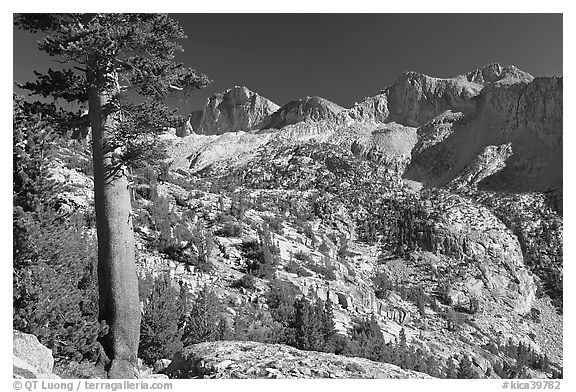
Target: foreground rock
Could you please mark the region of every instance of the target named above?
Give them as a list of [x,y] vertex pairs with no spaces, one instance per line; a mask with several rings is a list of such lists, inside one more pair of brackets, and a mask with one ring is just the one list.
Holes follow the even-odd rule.
[[13,331],[13,374],[14,378],[60,378],[52,373],[54,362],[52,355],[52,351],[48,348],[42,345],[34,335],[24,333],[17,331]]
[[171,377],[184,378],[372,378],[393,379],[416,378],[431,378],[427,374],[406,370],[391,364],[374,362],[366,359],[341,356],[333,354],[307,351],[302,351],[286,345],[239,341],[221,341],[217,342],[202,343],[187,347],[182,354],[177,354],[166,371]]

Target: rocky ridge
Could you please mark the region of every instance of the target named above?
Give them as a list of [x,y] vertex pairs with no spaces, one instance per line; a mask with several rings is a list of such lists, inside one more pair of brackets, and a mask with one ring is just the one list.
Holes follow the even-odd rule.
[[431,378],[428,375],[414,371],[408,371],[394,365],[375,362],[362,358],[344,357],[327,353],[303,351],[285,345],[250,342],[223,342],[203,343],[188,347],[182,354],[177,355],[172,362],[164,372],[174,377],[185,378],[216,378],[239,379],[256,378],[273,379],[296,378],[302,379],[317,378],[352,378],[375,379],[400,379]]
[[[420,182],[425,187],[443,186],[453,181],[463,185],[501,191],[542,191],[561,188],[562,178],[562,78],[535,78],[513,66],[490,65],[452,78],[436,78],[415,72],[406,72],[391,86],[349,109],[345,109],[323,98],[311,97],[291,102],[280,108],[246,89],[238,87],[215,96],[202,112],[202,125],[192,126],[200,134],[221,134],[227,131],[245,131],[241,138],[247,150],[253,151],[269,143],[282,144],[305,143],[309,141],[328,142],[348,148],[360,156],[393,167],[408,180]],[[209,148],[202,150],[196,148],[197,138],[181,140],[181,146],[191,143],[186,156],[208,161],[216,150],[224,150],[231,144],[228,138],[210,140]],[[248,96],[257,103],[258,110],[243,105]],[[229,153],[229,158],[234,160],[246,150]],[[507,152],[491,158],[495,147],[502,150]],[[193,114],[190,121],[197,124],[197,114]],[[188,132],[176,131],[181,136]],[[199,171],[205,166],[197,165]]]

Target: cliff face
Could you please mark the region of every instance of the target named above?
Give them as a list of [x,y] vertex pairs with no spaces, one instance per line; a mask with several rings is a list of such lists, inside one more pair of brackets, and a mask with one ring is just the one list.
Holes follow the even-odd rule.
[[187,124],[178,132],[178,136],[185,136],[193,132],[197,134],[210,135],[216,135],[228,132],[233,132],[241,130],[249,130],[255,128],[265,118],[277,110],[279,106],[244,87],[237,86],[222,93],[217,94],[210,98],[203,110],[193,112],[190,117]]
[[[469,186],[492,190],[520,192],[529,191],[543,191],[562,188],[562,78],[536,78],[529,82],[525,80],[515,83],[494,83],[486,86],[474,100],[477,104],[476,110],[466,115],[437,117],[421,128],[421,138],[413,154],[413,158],[406,174],[407,178],[423,182],[429,186],[443,186],[456,179],[463,186]],[[506,145],[505,153],[495,155],[494,147]]]
[[421,126],[442,112],[449,109],[464,112],[473,112],[476,107],[475,103],[471,98],[479,94],[484,85],[468,81],[464,78],[443,79],[430,77],[416,72],[406,72],[395,83],[386,90],[390,115],[388,120],[393,119],[397,122],[412,126]]

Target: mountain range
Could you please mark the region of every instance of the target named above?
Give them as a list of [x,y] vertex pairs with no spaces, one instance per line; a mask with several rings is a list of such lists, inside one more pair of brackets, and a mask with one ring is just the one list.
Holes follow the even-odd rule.
[[[134,171],[132,180],[134,225],[137,247],[138,272],[142,281],[168,272],[173,283],[196,293],[207,285],[215,292],[223,308],[221,315],[233,329],[246,328],[243,339],[257,342],[207,342],[185,348],[166,369],[166,373],[202,377],[390,377],[446,376],[458,362],[478,378],[557,377],[563,365],[562,152],[562,77],[533,77],[513,66],[490,65],[452,78],[435,78],[415,72],[404,72],[393,84],[347,109],[320,97],[306,97],[281,106],[244,87],[235,87],[211,97],[202,110],[192,112],[184,125],[163,136],[168,158],[154,167]],[[329,354],[300,353],[280,343],[278,307],[269,296],[288,292],[294,297],[332,302],[336,331],[358,345],[354,352],[386,364],[344,359],[343,342]],[[61,151],[51,165],[52,178],[66,188],[58,196],[63,209],[92,210],[92,175],[77,162],[89,162],[89,152],[70,147]],[[373,336],[382,336],[378,348],[368,346]],[[427,364],[406,360],[405,353],[411,358],[427,358]],[[321,374],[312,369],[324,362]],[[248,354],[246,346],[258,354]]]
[[[301,143],[312,139],[344,146],[360,156],[382,162],[401,171],[403,178],[416,182],[425,187],[453,186],[512,192],[541,191],[557,191],[562,189],[562,77],[533,77],[513,66],[490,64],[480,69],[448,79],[436,78],[414,72],[404,72],[392,85],[348,109],[342,107],[322,97],[308,97],[280,106],[244,87],[235,87],[210,98],[203,109],[192,113],[185,125],[177,130],[177,136],[198,135],[220,135],[235,132],[234,142],[242,146],[232,154],[231,159],[245,151],[270,142]],[[231,136],[213,139],[197,152],[195,164],[212,161],[212,149],[221,150]]]

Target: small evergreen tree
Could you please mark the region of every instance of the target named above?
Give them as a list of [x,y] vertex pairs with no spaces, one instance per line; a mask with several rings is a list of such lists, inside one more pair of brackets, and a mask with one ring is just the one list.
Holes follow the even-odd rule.
[[302,297],[294,301],[294,319],[290,326],[294,331],[295,341],[294,346],[302,350],[320,351],[324,348],[325,344],[323,333],[323,324],[322,320],[323,306],[319,301],[316,306],[311,304],[306,298]]
[[453,379],[458,378],[458,371],[455,364],[455,359],[451,357],[449,357],[446,361],[446,363],[445,378],[449,379]]
[[333,339],[336,334],[336,327],[334,319],[333,304],[329,297],[328,297],[326,301],[322,310],[322,315],[321,319],[322,323],[322,333],[325,344],[324,351],[333,351]]
[[143,359],[147,364],[153,364],[156,360],[164,358],[171,358],[176,352],[180,351],[183,347],[181,339],[183,332],[181,328],[182,321],[185,315],[186,305],[187,299],[182,290],[178,291],[172,284],[169,274],[164,274],[154,280],[154,284],[145,304],[144,308],[140,334],[139,357]]
[[477,377],[472,367],[472,363],[467,355],[463,355],[462,359],[460,361],[458,370],[457,374],[457,378],[462,379],[472,379]]
[[433,377],[437,378],[441,377],[442,374],[441,369],[437,360],[434,356],[429,354],[426,358],[425,363],[425,368],[424,372],[428,374]]
[[190,313],[187,318],[183,336],[183,342],[185,346],[196,343],[220,340],[223,338],[225,329],[221,323],[226,323],[221,314],[221,304],[217,296],[208,286],[204,286],[197,295],[191,306]]

